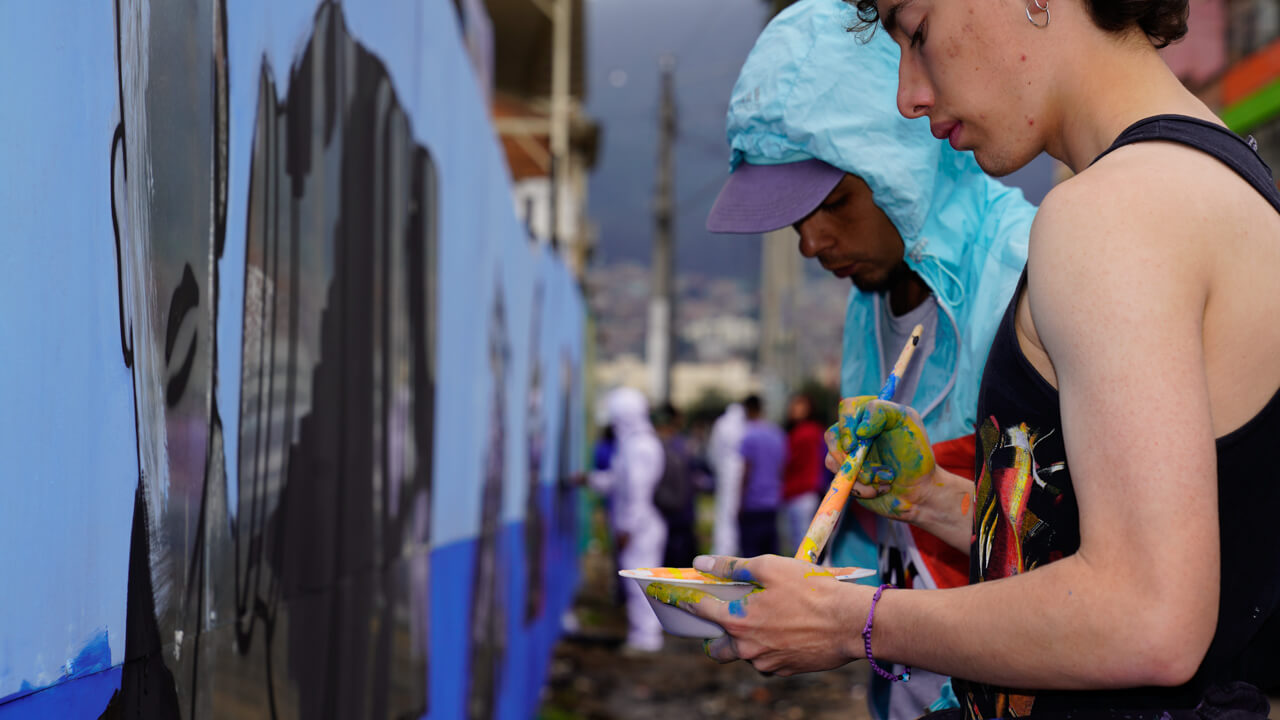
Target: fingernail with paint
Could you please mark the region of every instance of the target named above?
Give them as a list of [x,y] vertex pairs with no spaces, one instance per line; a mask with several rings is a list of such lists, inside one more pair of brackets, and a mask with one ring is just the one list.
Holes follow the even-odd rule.
[[714,566],[714,560],[711,556],[703,555],[699,555],[694,558],[692,563],[693,569],[703,572],[710,572]]

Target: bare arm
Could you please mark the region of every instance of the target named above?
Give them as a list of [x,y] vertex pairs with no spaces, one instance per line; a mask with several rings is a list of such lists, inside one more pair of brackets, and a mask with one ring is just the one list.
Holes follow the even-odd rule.
[[974,482],[938,466],[933,476],[928,502],[920,505],[910,522],[958,550],[968,553],[973,529],[972,509],[973,505]]
[[1081,547],[1076,555],[1012,579],[941,593],[897,593],[882,607],[880,652],[942,671],[1018,687],[1095,687],[1182,683],[1195,671],[1212,637],[1216,622],[1219,563],[1215,455],[1202,340],[1202,321],[1208,283],[1197,253],[1147,197],[1091,197],[1085,188],[1044,206],[1033,230],[1029,298],[1034,328],[1053,364],[1060,393],[1065,447],[1080,509]]

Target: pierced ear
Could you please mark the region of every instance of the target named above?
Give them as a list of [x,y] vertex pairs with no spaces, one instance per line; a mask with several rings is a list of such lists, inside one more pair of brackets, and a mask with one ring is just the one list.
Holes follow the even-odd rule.
[[127,309],[125,298],[124,274],[122,249],[123,237],[128,231],[127,172],[127,154],[123,120],[117,126],[113,135],[111,151],[111,166],[110,197],[115,249],[119,321],[122,353],[126,368],[133,366],[132,318]]

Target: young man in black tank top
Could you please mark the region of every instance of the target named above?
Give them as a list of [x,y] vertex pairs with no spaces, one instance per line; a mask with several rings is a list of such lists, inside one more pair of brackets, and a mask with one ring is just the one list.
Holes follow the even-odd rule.
[[826,668],[873,654],[878,666],[898,662],[970,679],[961,698],[969,717],[1191,717],[1229,707],[1247,717],[1266,717],[1266,701],[1251,685],[1275,681],[1280,619],[1280,544],[1269,530],[1280,515],[1280,484],[1268,449],[1280,435],[1280,324],[1280,200],[1264,166],[1165,66],[1155,49],[1185,33],[1186,0],[857,0],[864,21],[881,23],[901,47],[898,104],[907,117],[929,116],[935,135],[967,150],[992,174],[1005,175],[1045,150],[1078,173],[1047,196],[1033,227],[1026,277],[992,348],[980,400],[979,480],[976,486],[936,467],[914,411],[869,397],[846,400],[848,435],[831,459],[841,462],[854,437],[874,440],[872,459],[854,490],[864,500],[887,494],[912,522],[972,554],[969,587],[905,593],[841,585],[794,560],[705,558],[694,565],[727,576],[751,577],[765,588],[733,608],[709,599],[688,607],[727,628],[707,649],[718,660],[746,659],[761,671],[787,674]]

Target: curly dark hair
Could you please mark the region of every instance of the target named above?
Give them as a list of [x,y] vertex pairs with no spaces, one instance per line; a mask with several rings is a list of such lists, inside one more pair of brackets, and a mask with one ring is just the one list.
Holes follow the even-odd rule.
[[[1141,28],[1156,48],[1163,48],[1185,36],[1189,11],[1189,0],[1084,0],[1095,25],[1108,32],[1121,32],[1136,24]],[[843,0],[856,8],[859,22],[853,30],[861,31],[874,26],[879,21],[878,0]]]

